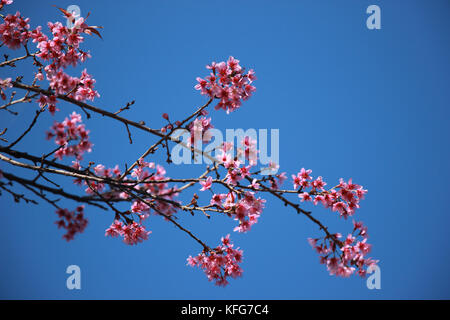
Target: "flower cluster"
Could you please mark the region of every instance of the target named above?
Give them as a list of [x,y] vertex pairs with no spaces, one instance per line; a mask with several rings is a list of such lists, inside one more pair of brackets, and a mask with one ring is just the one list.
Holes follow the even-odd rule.
[[[270,175],[268,179],[270,183],[270,187],[272,190],[276,190],[278,189],[282,186],[284,182],[287,178],[286,176],[286,172],[282,172],[282,173],[271,176]],[[272,162],[270,162],[269,166],[267,169],[271,172],[277,171],[279,166]]]
[[111,225],[106,231],[105,236],[117,237],[119,236],[123,237],[123,242],[129,245],[132,245],[140,243],[144,240],[148,240],[148,237],[151,231],[147,231],[143,225],[134,221],[129,224],[123,224],[120,220],[115,220]]
[[234,228],[234,231],[242,232],[246,232],[250,230],[252,225],[258,222],[258,220],[264,208],[265,199],[256,198],[254,192],[248,191],[242,196],[237,196],[234,192],[230,192],[227,194],[214,194],[211,199],[210,204],[211,205],[222,210],[239,222],[238,226]]
[[88,224],[88,220],[84,218],[84,206],[78,206],[75,211],[70,211],[67,209],[57,209],[56,212],[60,219],[55,222],[59,228],[63,228],[67,230],[66,234],[62,237],[68,241],[73,240],[75,235],[78,233],[82,233]]
[[[94,33],[100,36],[95,26],[88,26],[83,18],[78,19],[72,29],[65,26],[60,22],[53,23],[49,22],[48,26],[52,34],[51,39],[42,32],[42,26],[30,31],[29,18],[23,18],[18,11],[15,15],[8,14],[4,19],[4,23],[0,24],[0,40],[11,49],[17,49],[26,44],[30,38],[36,44],[39,50],[36,57],[49,62],[44,68],[51,89],[57,94],[64,94],[71,98],[81,101],[92,100],[100,95],[94,89],[95,80],[84,70],[79,78],[68,75],[62,70],[70,65],[77,66],[79,62],[83,62],[90,57],[89,52],[82,51],[79,47],[84,39],[81,33],[91,34]],[[57,110],[55,106],[56,101],[55,97],[41,98],[39,102],[41,106],[47,104],[52,115]],[[43,80],[43,75],[40,70],[36,76],[36,80]],[[13,1],[2,0],[0,7]],[[66,13],[65,10],[60,10]]]
[[212,62],[211,65],[207,65],[207,69],[211,70],[211,74],[203,79],[199,77],[196,79],[198,83],[194,88],[200,91],[202,95],[207,95],[211,98],[216,98],[220,100],[218,104],[215,107],[216,110],[223,109],[227,111],[227,113],[234,111],[240,107],[243,101],[248,99],[256,89],[251,83],[256,79],[254,71],[251,69],[246,73],[244,68],[239,65],[239,60],[235,59],[234,57],[230,56],[227,62]]
[[[53,36],[50,40],[41,30],[43,28],[39,27],[31,32],[31,37],[36,44],[39,51],[37,57],[50,62],[44,69],[51,88],[58,94],[66,94],[70,97],[79,101],[92,100],[100,95],[94,89],[95,80],[84,70],[79,78],[68,75],[62,70],[71,65],[75,67],[79,62],[83,62],[90,57],[90,53],[82,51],[79,47],[84,39],[81,35],[84,29],[75,27],[70,29],[58,22],[54,23],[48,23],[48,26]],[[38,79],[44,78],[39,75]]]
[[[13,49],[18,49],[22,45],[26,44],[30,36],[30,26],[28,23],[30,18],[23,18],[19,11],[14,15],[8,14],[4,19],[4,23],[0,24],[0,39],[8,48]],[[2,0],[1,8],[5,2]],[[6,0],[5,4],[8,4]]]
[[362,186],[353,183],[351,178],[347,183],[342,179],[340,179],[340,184],[327,191],[323,188],[326,184],[321,176],[315,179],[310,175],[312,171],[303,169],[296,175],[292,175],[294,187],[294,189],[299,189],[299,197],[302,202],[311,201],[316,205],[321,202],[326,208],[330,208],[334,211],[339,212],[340,216],[346,219],[354,214],[355,210],[359,208],[359,203],[367,192]]
[[[117,164],[114,168],[105,168],[105,165],[99,164],[94,167],[94,171],[96,175],[100,177],[111,178],[116,178],[120,176],[121,172]],[[84,181],[84,185],[88,186],[85,190],[86,194],[93,194],[100,193],[105,189],[105,184],[101,182],[97,181]],[[111,193],[101,195],[106,199],[112,199],[118,197],[118,192],[109,192]],[[72,167],[78,170],[82,169],[81,168],[81,164],[77,161],[72,161]],[[74,180],[74,183],[78,185],[82,185],[82,180],[78,178]]]
[[217,246],[215,249],[208,252],[203,252],[195,257],[189,256],[187,260],[189,265],[193,267],[196,266],[200,267],[205,273],[209,281],[214,281],[217,286],[225,286],[229,283],[227,277],[236,278],[242,276],[242,270],[238,263],[242,263],[243,255],[243,251],[238,248],[234,249],[234,245],[231,243],[229,234],[221,239],[221,245]]
[[[234,231],[245,232],[249,231],[254,224],[257,223],[264,207],[265,200],[260,198],[255,198],[255,192],[251,191],[241,192],[237,194],[234,190],[229,188],[231,192],[214,194],[210,201],[210,205],[224,211],[229,216],[240,222]],[[227,142],[222,145],[222,153],[216,157],[224,166],[227,170],[227,174],[225,178],[225,183],[231,186],[235,186],[243,179],[251,177],[250,169],[251,165],[241,167],[241,163],[237,158],[233,158],[229,152],[232,148],[232,144]],[[212,177],[207,177],[207,179],[198,181],[202,187],[200,191],[210,190],[213,183]],[[255,191],[259,189],[259,184],[254,180],[249,188]],[[242,142],[249,141],[246,136]],[[248,145],[246,148],[250,148]]]
[[367,243],[368,234],[367,233],[367,228],[360,222],[353,221],[354,227],[352,233],[348,234],[347,238],[343,241],[339,240],[343,236],[340,234],[335,234],[330,237],[326,237],[319,239],[313,239],[309,238],[308,241],[320,256],[320,260],[321,264],[325,264],[330,275],[335,275],[343,277],[348,277],[356,272],[363,278],[366,274],[366,268],[379,262],[365,256],[371,251],[371,245]]
[[[81,115],[73,112],[68,119],[67,116],[63,122],[55,122],[50,131],[47,132],[47,139],[49,140],[55,137],[55,142],[59,147],[55,153],[55,157],[61,160],[65,156],[75,156],[77,160],[81,160],[84,153],[86,152],[90,152],[93,145],[89,140],[89,132],[82,123]],[[69,143],[73,142],[73,144]]]
[[188,127],[191,135],[188,144],[194,146],[199,141],[205,142],[209,142],[210,141],[212,137],[209,131],[208,130],[214,127],[211,123],[211,118],[201,117],[197,117],[194,121],[190,123],[189,127]]
[[[168,183],[158,181],[167,180],[166,171],[163,167],[152,162],[146,162],[141,160],[136,168],[132,170],[131,176],[137,179],[136,180],[141,182],[135,188],[141,192],[141,194],[148,194],[149,198],[144,200],[148,203],[152,203],[154,211],[158,214],[162,214],[170,216],[177,211],[175,206],[170,203],[178,195],[176,186],[170,188]],[[149,206],[145,203],[139,200],[135,200],[132,204],[132,212],[139,214],[147,214],[150,210]],[[127,198],[129,197],[126,193],[122,193],[120,197]],[[150,173],[150,169],[155,171]]]

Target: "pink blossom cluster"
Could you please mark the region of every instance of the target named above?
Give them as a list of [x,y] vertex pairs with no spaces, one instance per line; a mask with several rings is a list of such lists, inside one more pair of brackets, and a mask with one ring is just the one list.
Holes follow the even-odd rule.
[[88,220],[84,218],[84,206],[78,206],[75,211],[70,211],[67,209],[57,209],[56,212],[60,219],[55,222],[59,228],[64,228],[67,232],[62,237],[68,241],[73,240],[75,235],[78,233],[82,233],[88,224]]
[[[53,23],[49,22],[48,26],[52,34],[51,39],[42,32],[42,26],[30,31],[29,18],[24,19],[18,11],[15,15],[8,14],[4,19],[4,23],[0,24],[0,38],[3,43],[11,49],[17,49],[26,44],[29,38],[36,44],[39,51],[35,56],[50,63],[44,67],[44,68],[50,87],[56,95],[61,94],[80,101],[92,100],[100,95],[94,88],[95,80],[84,70],[79,78],[68,75],[62,70],[70,65],[77,66],[79,62],[83,62],[90,57],[89,53],[84,51],[79,48],[84,39],[81,35],[82,32],[89,34],[93,32],[101,36],[95,28],[86,25],[83,18],[78,19],[74,27],[70,29],[59,22]],[[41,96],[38,103],[42,106],[48,105],[49,110],[53,115],[56,110],[56,96],[45,97]],[[40,70],[36,75],[36,80],[43,80],[44,77]],[[1,5],[12,3],[9,1],[2,0]],[[3,90],[0,96],[4,97]]]
[[75,28],[69,29],[60,22],[53,23],[49,22],[48,25],[53,37],[51,39],[42,32],[42,27],[38,27],[31,32],[31,37],[37,45],[39,52],[36,56],[46,61],[52,62],[48,67],[52,72],[61,68],[65,68],[70,65],[75,67],[79,62],[83,62],[90,57],[89,53],[82,50],[78,47],[85,40],[81,34],[84,30],[81,28]]
[[229,283],[227,278],[236,278],[241,276],[243,271],[239,265],[242,261],[243,257],[243,251],[238,248],[234,249],[234,245],[230,242],[230,234],[225,237],[222,237],[221,241],[221,245],[217,246],[214,250],[207,252],[204,251],[195,257],[189,256],[187,260],[187,264],[193,267],[196,266],[203,269],[209,281],[214,281],[217,286],[225,286]]
[[250,230],[252,225],[256,224],[264,208],[265,200],[260,198],[256,198],[254,192],[248,191],[242,196],[237,196],[234,192],[230,192],[227,194],[214,194],[211,199],[210,204],[225,211],[231,217],[240,222],[238,226],[234,228],[234,231],[242,232],[246,232]]
[[[233,191],[226,193],[214,193],[210,201],[210,205],[225,211],[230,217],[234,217],[235,220],[239,221],[239,225],[233,231],[246,232],[250,230],[252,225],[256,224],[264,208],[265,199],[255,198],[255,192],[251,191],[247,191],[242,194],[237,194]],[[251,165],[241,167],[241,163],[237,158],[233,158],[228,151],[232,149],[232,144],[227,142],[222,145],[222,154],[217,156],[217,159],[222,162],[224,166],[227,170],[227,174],[225,178],[227,184],[234,186],[240,181],[251,176],[250,169]],[[212,177],[207,177],[206,180],[199,181],[202,187],[200,191],[210,190],[213,183]],[[255,190],[259,189],[259,184],[254,180],[250,186]]]
[[[18,49],[22,45],[26,44],[30,36],[30,26],[28,23],[30,18],[23,18],[19,11],[15,15],[9,14],[4,17],[4,23],[0,24],[0,39],[8,48],[13,49]],[[1,7],[5,4],[10,4],[2,0]]]
[[[114,168],[107,168],[101,164],[97,164],[93,169],[96,175],[100,177],[112,178],[116,178],[120,176],[121,172],[117,164]],[[87,182],[77,178],[74,181],[75,184],[80,185],[83,183],[88,187],[85,190],[86,193],[89,194],[101,193],[105,187],[104,183],[97,181],[89,181]],[[103,194],[102,196],[107,199],[109,199],[117,197],[117,192],[112,192],[109,194]],[[72,161],[72,167],[78,170],[81,170],[81,164],[77,161]]]
[[[215,158],[227,169],[226,182],[232,185],[236,185],[240,181],[252,175],[250,169],[257,164],[259,150],[256,147],[256,141],[246,135],[241,142],[241,147],[237,148],[237,155],[233,156],[234,145],[230,142],[224,142],[219,149],[220,153]],[[247,159],[249,164],[250,165],[245,166]]]
[[[138,181],[142,181],[135,188],[140,190],[141,192],[149,194],[148,202],[152,202],[154,207],[155,213],[170,216],[177,211],[175,206],[169,203],[178,195],[176,186],[170,188],[168,183],[162,182],[157,182],[159,181],[169,179],[166,175],[166,171],[163,166],[141,160],[136,168],[132,170],[131,176],[133,177]],[[150,209],[147,204],[139,200],[134,200],[131,208],[132,212],[139,214],[144,214],[149,213]],[[121,193],[121,197],[126,198],[129,196],[125,193]],[[164,199],[169,201],[158,200],[157,198]],[[149,171],[154,169],[154,172]]]
[[241,167],[242,164],[238,157],[239,156],[233,157],[232,153],[228,152],[232,147],[230,143],[224,143],[221,149],[221,153],[216,156],[216,159],[222,163],[227,170],[226,182],[232,185],[236,185],[240,181],[247,177],[250,177],[251,173],[250,174],[251,165]]
[[85,152],[90,152],[93,145],[89,140],[89,130],[86,130],[84,124],[82,124],[82,119],[80,114],[73,112],[68,119],[67,116],[63,122],[55,122],[50,131],[47,132],[47,139],[49,140],[55,137],[55,142],[60,148],[55,153],[55,157],[61,160],[64,157],[71,156],[75,156],[77,160],[81,160]]
[[253,69],[252,69],[247,72],[239,64],[239,60],[235,59],[234,57],[230,56],[227,62],[212,62],[211,65],[207,65],[206,68],[211,70],[211,74],[203,79],[199,77],[196,79],[198,83],[195,87],[196,90],[200,90],[201,94],[209,96],[211,98],[219,99],[218,103],[215,107],[216,110],[223,109],[229,113],[238,109],[241,105],[243,100],[247,100],[256,89],[251,83],[256,79]]
[[214,127],[211,123],[211,118],[202,117],[198,117],[193,122],[192,121],[188,127],[191,135],[188,144],[193,146],[199,141],[205,142],[209,142],[211,140],[212,136],[208,131],[210,129]]
[[151,231],[147,231],[143,225],[134,221],[129,224],[123,224],[120,220],[115,220],[107,230],[106,228],[105,236],[117,237],[119,236],[123,237],[123,242],[129,245],[134,245],[143,242],[144,240],[148,240],[148,237]]
[[312,171],[303,169],[296,175],[292,175],[294,187],[294,189],[299,189],[299,197],[302,202],[311,201],[316,205],[321,202],[326,208],[330,208],[334,211],[339,212],[340,216],[345,218],[345,219],[354,214],[355,210],[359,208],[359,203],[367,192],[362,186],[353,183],[351,178],[347,183],[342,179],[340,179],[340,184],[329,190],[325,190],[324,187],[326,184],[321,176],[320,176],[315,179],[310,175]]
[[[287,178],[286,176],[286,172],[282,172],[282,173],[271,176],[270,176],[269,180],[270,184],[270,188],[274,190],[278,189],[282,186],[284,182]],[[272,170],[274,164],[271,162],[270,166],[269,164],[269,169]]]
[[6,89],[12,87],[11,80],[11,78],[7,78],[3,79],[0,78],[0,95],[3,100],[6,100],[6,95],[3,89]]
[[[42,27],[39,26],[35,29],[30,31],[29,18],[24,19],[18,11],[15,15],[8,14],[4,19],[4,23],[0,24],[0,38],[3,43],[11,49],[17,49],[26,44],[29,38],[35,42],[39,51],[36,56],[42,60],[51,62],[44,69],[51,88],[57,94],[63,94],[79,101],[92,100],[100,95],[94,89],[95,80],[84,70],[79,78],[69,76],[62,70],[71,65],[75,67],[79,62],[83,62],[90,57],[89,53],[81,50],[79,47],[84,39],[81,35],[82,32],[89,34],[93,32],[99,35],[98,31],[95,30],[96,27],[90,27],[84,23],[84,19],[78,19],[74,27],[70,29],[59,22],[53,23],[49,22],[48,26],[52,34],[52,38],[50,38],[42,32]],[[46,99],[42,97],[39,102],[41,106],[47,104],[52,115],[57,110],[55,106],[56,101],[55,97],[50,97]],[[43,76],[40,71],[36,76],[36,80],[43,80]],[[2,1],[2,5],[11,3],[7,1]]]
[[40,95],[39,99],[37,101],[39,105],[41,108],[45,108],[46,105],[48,109],[51,114],[54,115],[56,111],[59,111],[59,109],[57,109],[56,104],[58,101],[55,95],[46,96],[44,95]]
[[335,275],[343,277],[348,277],[356,272],[358,274],[363,278],[366,274],[366,268],[372,265],[376,265],[378,261],[366,257],[371,249],[371,245],[367,243],[368,234],[367,233],[367,228],[360,222],[353,221],[354,227],[352,233],[348,234],[347,238],[342,241],[337,239],[343,238],[341,234],[335,234],[331,237],[326,237],[319,239],[313,239],[309,238],[308,241],[320,256],[320,263],[325,264],[330,275]]
[[[66,94],[70,97],[79,101],[92,100],[100,95],[94,89],[95,80],[84,70],[79,78],[72,77],[62,70],[71,65],[75,67],[79,62],[83,62],[90,57],[90,54],[79,49],[79,45],[83,42],[84,38],[79,34],[84,30],[80,28],[74,28],[70,29],[58,22],[54,23],[49,22],[48,26],[53,36],[51,40],[42,32],[40,26],[35,29],[31,34],[31,38],[33,38],[33,42],[37,42],[37,47],[40,51],[36,56],[51,63],[44,67],[51,88],[58,94]],[[41,79],[43,78],[40,74],[37,78]]]

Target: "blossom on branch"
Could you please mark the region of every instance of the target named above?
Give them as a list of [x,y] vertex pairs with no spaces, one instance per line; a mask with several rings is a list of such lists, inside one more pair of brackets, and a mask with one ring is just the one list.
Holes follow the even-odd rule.
[[198,84],[194,86],[196,90],[200,90],[200,93],[219,100],[218,104],[215,107],[216,110],[223,109],[228,113],[235,111],[241,106],[243,100],[247,100],[256,89],[251,83],[256,79],[254,72],[251,68],[246,74],[244,67],[243,69],[239,64],[240,61],[231,56],[230,56],[227,62],[212,62],[211,65],[207,65],[207,69],[211,70],[211,74],[204,79],[197,77]]
[[212,250],[210,251],[204,251],[195,257],[189,256],[187,260],[189,265],[193,267],[196,266],[202,269],[205,273],[209,281],[214,281],[215,284],[219,286],[225,286],[229,283],[228,278],[236,278],[241,276],[243,271],[239,265],[243,259],[243,251],[238,248],[235,249],[230,239],[230,234],[221,239],[221,244]]

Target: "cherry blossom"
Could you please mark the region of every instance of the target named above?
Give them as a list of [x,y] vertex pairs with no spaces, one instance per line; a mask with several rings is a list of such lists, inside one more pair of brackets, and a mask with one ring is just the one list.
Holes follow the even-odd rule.
[[108,229],[106,229],[105,236],[117,237],[119,236],[123,237],[123,242],[129,245],[134,245],[140,243],[145,240],[148,240],[148,237],[151,231],[147,231],[143,225],[138,223],[134,221],[130,224],[123,224],[121,221],[115,220]]
[[75,211],[70,211],[67,209],[57,209],[56,212],[60,219],[55,222],[59,228],[64,228],[67,232],[62,237],[68,241],[73,240],[75,235],[78,233],[82,233],[86,227],[88,223],[87,219],[84,218],[84,206],[78,206]]
[[227,62],[212,62],[211,65],[207,65],[207,69],[211,70],[211,74],[204,79],[197,77],[198,84],[195,85],[195,89],[200,91],[202,95],[207,95],[212,98],[218,99],[219,101],[215,108],[216,110],[223,109],[228,113],[237,110],[241,105],[243,100],[247,100],[256,89],[251,83],[256,80],[253,69],[245,73],[245,69],[238,65],[240,61],[231,56],[230,56]]
[[212,177],[209,177],[205,180],[207,181],[202,181],[198,182],[202,185],[202,189],[201,187],[200,191],[204,191],[210,189],[212,185]]
[[212,137],[208,131],[210,129],[214,127],[211,123],[211,118],[201,117],[200,118],[196,118],[189,126],[189,128],[191,135],[190,139],[188,143],[190,145],[194,145],[198,142],[196,141],[208,142],[210,141]]
[[59,147],[55,153],[55,157],[61,160],[63,157],[74,156],[79,160],[82,160],[84,152],[91,152],[93,144],[89,140],[89,130],[86,130],[84,124],[83,125],[81,115],[74,112],[70,116],[70,118],[67,116],[63,122],[55,122],[50,131],[47,132],[47,139],[52,139],[53,137],[55,142]]
[[[29,18],[23,18],[19,11],[15,15],[9,14],[4,17],[4,23],[0,24],[0,39],[8,48],[13,49],[17,49],[26,44],[30,36],[30,31]],[[7,2],[1,1],[1,7],[5,4],[13,3],[6,1]]]
[[229,283],[228,278],[236,278],[241,276],[243,271],[239,265],[243,259],[243,251],[238,248],[235,248],[230,239],[230,235],[229,234],[221,239],[221,244],[212,250],[210,251],[204,251],[195,257],[189,256],[187,260],[187,265],[194,267],[196,266],[202,269],[206,275],[209,281],[214,281],[215,284],[219,286],[225,286]]
[[320,254],[320,262],[326,266],[330,275],[334,275],[342,277],[348,277],[355,273],[363,277],[366,275],[366,268],[377,263],[378,261],[366,256],[371,252],[371,245],[367,243],[367,236],[366,227],[363,226],[362,222],[354,222],[353,232],[347,236],[343,242],[338,240],[343,235],[337,234],[318,239],[313,239],[309,238],[308,241],[313,248]]

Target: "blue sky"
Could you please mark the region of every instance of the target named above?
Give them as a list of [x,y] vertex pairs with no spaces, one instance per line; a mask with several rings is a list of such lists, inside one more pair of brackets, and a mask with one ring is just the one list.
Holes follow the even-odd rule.
[[[235,113],[212,112],[215,128],[278,128],[280,132],[280,165],[289,175],[306,166],[332,184],[343,176],[363,185],[370,191],[356,216],[369,227],[372,256],[380,260],[382,290],[368,290],[365,281],[357,277],[343,279],[330,277],[305,239],[320,235],[318,228],[271,197],[258,224],[247,234],[232,233],[235,222],[227,218],[207,219],[182,213],[180,220],[211,245],[218,243],[220,237],[231,232],[234,243],[244,249],[244,275],[225,288],[214,287],[201,271],[185,266],[186,256],[196,254],[202,249],[188,237],[158,217],[152,216],[147,224],[153,232],[149,241],[134,247],[125,246],[120,240],[104,238],[104,230],[112,222],[113,214],[90,208],[87,213],[90,223],[84,233],[68,244],[61,239],[62,233],[53,223],[56,219],[53,208],[43,203],[39,206],[16,204],[7,196],[0,199],[2,219],[0,281],[0,298],[39,299],[394,299],[450,298],[448,223],[449,138],[450,22],[447,18],[449,3],[445,1],[203,1],[137,1],[129,2],[95,1],[57,2],[62,7],[77,3],[84,15],[90,10],[89,24],[103,25],[103,40],[88,36],[83,48],[89,48],[93,57],[84,65],[97,81],[96,87],[102,96],[94,104],[114,111],[132,99],[137,102],[125,116],[157,128],[163,125],[162,113],[167,112],[174,118],[182,118],[206,101],[194,89],[195,77],[206,75],[205,64],[235,56],[244,66],[256,69],[256,94]],[[86,122],[95,147],[86,160],[95,160],[109,166],[133,162],[155,140],[150,136],[133,130],[134,144],[130,145],[123,125],[96,116]],[[15,1],[8,11],[20,10],[35,26],[62,19],[60,13],[52,5],[55,1]],[[61,120],[75,108],[62,104],[54,119],[46,113],[38,127],[17,147],[38,155],[54,147],[44,139],[44,133],[54,120]],[[31,119],[33,105],[18,106],[19,118],[1,113],[0,127],[8,126],[10,137],[18,134]],[[325,209],[309,208],[335,231],[345,232],[349,226]],[[66,266],[79,264],[82,274],[82,290],[66,289]],[[366,8],[372,4],[380,5],[382,30],[366,29]],[[203,166],[184,166],[167,167],[169,176],[185,176],[202,172]],[[16,69],[14,74],[27,73],[30,64]],[[11,69],[1,68],[0,77],[11,76]],[[0,169],[20,172],[2,163]],[[164,162],[163,158],[157,155],[153,161]],[[67,208],[74,208],[76,204],[68,201]]]

